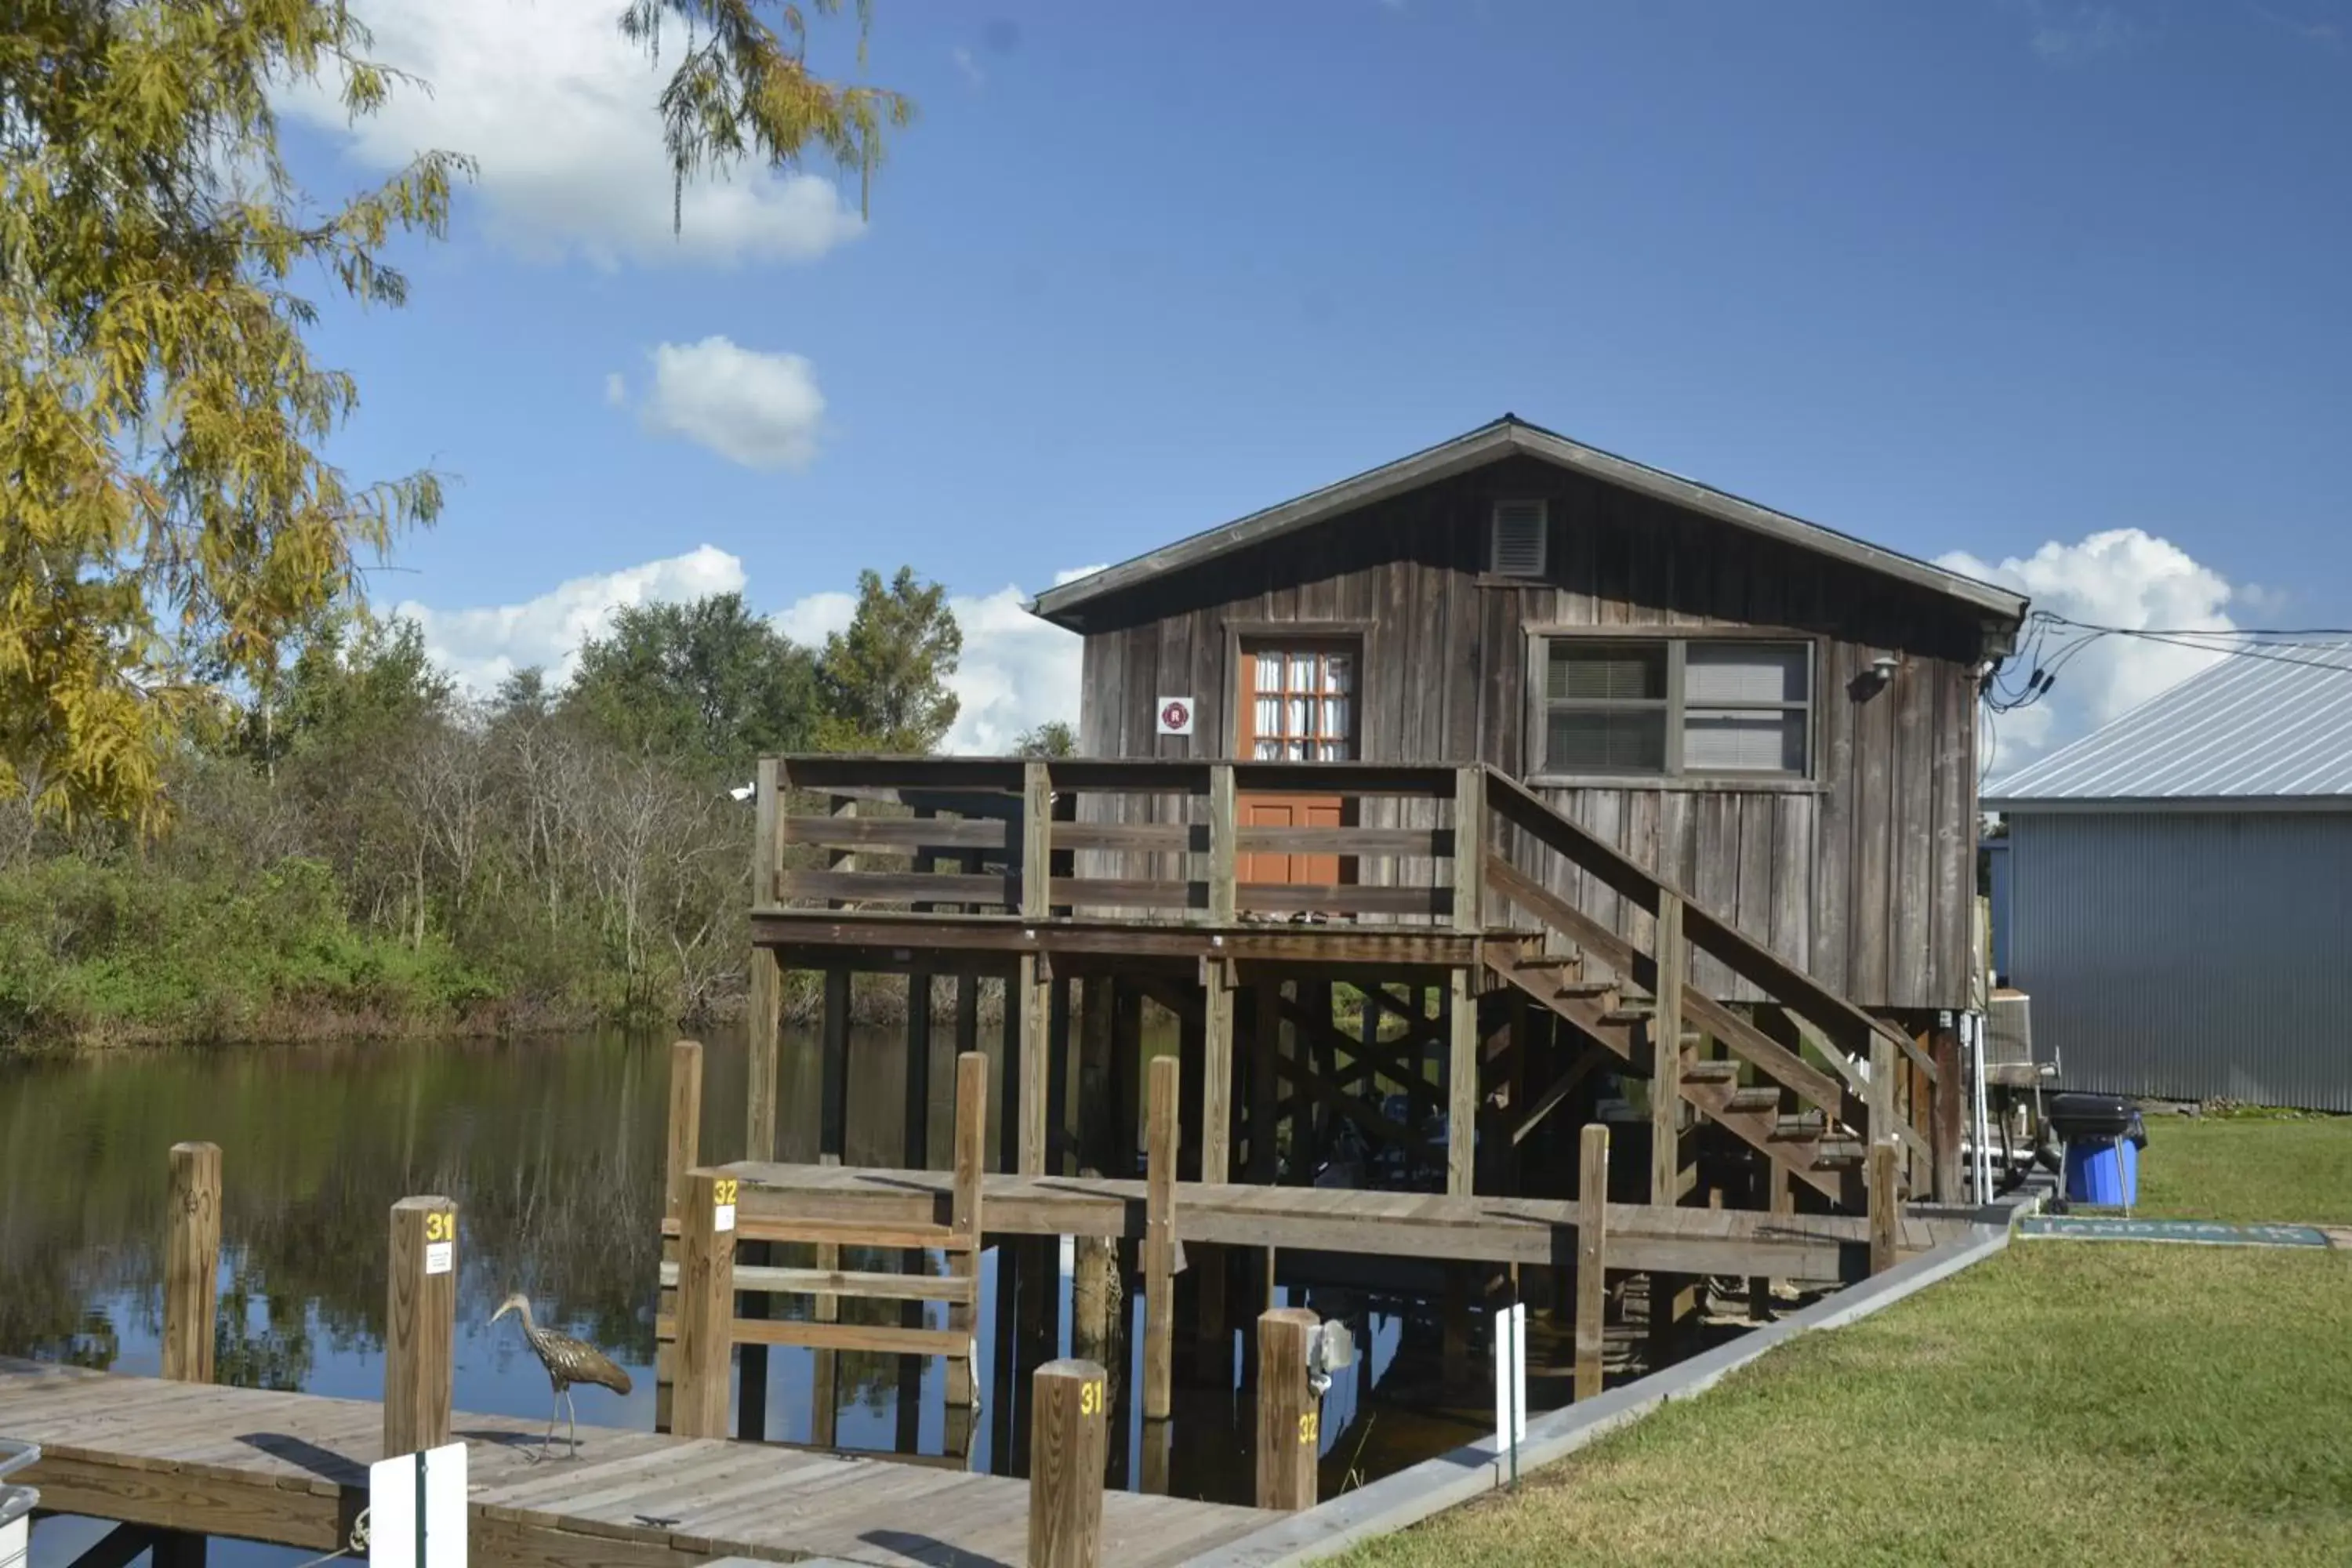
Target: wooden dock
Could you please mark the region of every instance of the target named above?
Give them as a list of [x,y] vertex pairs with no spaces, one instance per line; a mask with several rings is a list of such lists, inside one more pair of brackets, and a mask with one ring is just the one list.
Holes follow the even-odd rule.
[[[721,1557],[786,1563],[813,1557],[884,1565],[1025,1563],[1031,1514],[1028,1483],[944,1468],[820,1455],[790,1448],[583,1426],[579,1459],[540,1459],[541,1421],[463,1414],[452,1417],[452,1437],[467,1443],[473,1561],[539,1568],[687,1568]],[[167,1531],[252,1540],[323,1553],[344,1545],[366,1497],[366,1466],[383,1456],[383,1407],[373,1402],[163,1381],[0,1358],[0,1434],[39,1444],[43,1460],[20,1479],[42,1489],[42,1507]],[[1264,1526],[1273,1516],[1254,1509],[1114,1492],[1102,1501],[1102,1562],[1138,1565],[1179,1563]]]
[[[1178,1182],[1173,1207],[1175,1239],[1187,1243],[1505,1264],[1570,1266],[1575,1262],[1578,1201]],[[1805,1215],[1611,1203],[1606,1206],[1611,1268],[1729,1275],[1768,1275],[1825,1282],[1858,1279],[1868,1272],[1869,1220],[1863,1215]],[[954,1179],[946,1172],[741,1162],[719,1168],[740,1180],[739,1240],[760,1241],[768,1221],[830,1220],[877,1227],[945,1222]],[[987,1234],[1143,1237],[1148,1195],[1144,1180],[992,1173],[981,1178]],[[1906,1214],[1897,1244],[1906,1252],[1926,1250],[1947,1238],[1949,1223]]]

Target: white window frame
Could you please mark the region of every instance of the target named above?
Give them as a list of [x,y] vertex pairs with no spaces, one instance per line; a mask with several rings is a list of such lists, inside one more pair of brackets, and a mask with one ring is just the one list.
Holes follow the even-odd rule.
[[[1734,626],[1694,636],[1692,628],[1662,629],[1649,636],[1632,628],[1529,627],[1526,673],[1527,777],[1535,781],[1583,779],[1622,784],[1762,789],[1818,788],[1822,655],[1817,637]],[[1805,655],[1806,697],[1802,702],[1711,701],[1699,705],[1710,711],[1747,709],[1802,713],[1804,727],[1802,771],[1687,769],[1685,763],[1685,663],[1688,648],[1701,643],[1801,648]],[[1555,703],[1549,691],[1549,652],[1555,642],[1587,647],[1663,647],[1665,655],[1665,693],[1663,700],[1627,700],[1622,707],[1663,709],[1665,730],[1662,772],[1555,764],[1549,756],[1549,716]],[[1602,708],[1613,705],[1598,700],[1571,705]]]
[[[1548,500],[1541,498],[1502,498],[1493,502],[1490,511],[1486,566],[1491,574],[1517,579],[1543,579],[1549,572],[1549,518]],[[1532,570],[1505,572],[1500,563],[1500,533],[1506,509],[1533,507],[1537,517],[1537,561]]]

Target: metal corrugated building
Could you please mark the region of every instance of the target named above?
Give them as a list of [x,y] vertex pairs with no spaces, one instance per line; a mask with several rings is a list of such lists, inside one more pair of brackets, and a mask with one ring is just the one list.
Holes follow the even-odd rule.
[[2011,863],[2006,916],[2009,982],[2030,994],[2036,1053],[2060,1058],[2067,1086],[2147,1096],[2210,1098],[2352,1111],[2352,1051],[2343,1033],[2352,1012],[2352,644],[2247,647],[2087,736],[2000,781],[1982,804],[2008,818]]

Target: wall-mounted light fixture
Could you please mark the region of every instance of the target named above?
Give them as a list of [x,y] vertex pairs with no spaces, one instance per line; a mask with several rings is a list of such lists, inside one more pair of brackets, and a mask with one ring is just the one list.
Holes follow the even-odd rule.
[[1900,658],[1898,655],[1889,652],[1877,655],[1873,658],[1871,667],[1874,674],[1881,682],[1892,681],[1900,666]]

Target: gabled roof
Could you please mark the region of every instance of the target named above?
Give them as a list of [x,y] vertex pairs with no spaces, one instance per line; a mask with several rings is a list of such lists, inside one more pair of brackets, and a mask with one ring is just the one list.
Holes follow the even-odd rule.
[[1072,629],[1084,629],[1084,607],[1096,600],[1148,581],[1307,527],[1339,514],[1514,455],[1530,456],[1738,527],[1864,568],[1960,602],[2011,628],[2021,620],[2028,601],[2023,596],[1562,437],[1508,415],[1446,442],[1039,594],[1030,606],[1034,613]]
[[2237,806],[2352,805],[2352,643],[2247,647],[2168,689],[2115,721],[2005,778],[1981,803],[1987,809],[2175,807],[2210,803]]

